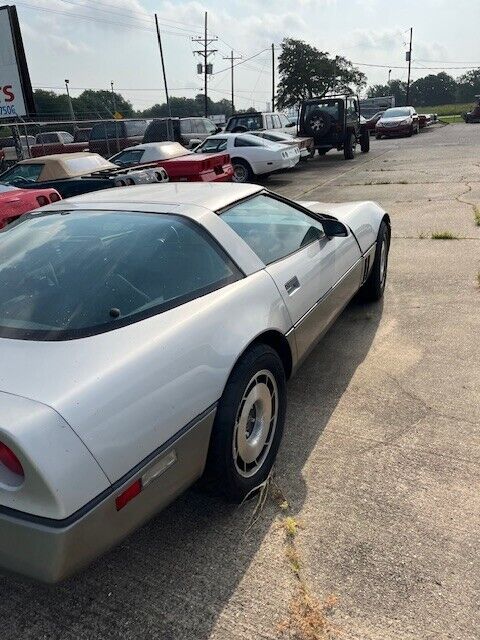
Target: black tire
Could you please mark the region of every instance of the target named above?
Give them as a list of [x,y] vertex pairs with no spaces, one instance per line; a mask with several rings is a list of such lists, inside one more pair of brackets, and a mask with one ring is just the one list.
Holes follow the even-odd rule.
[[[284,368],[278,353],[268,345],[257,344],[245,352],[238,361],[229,378],[219,403],[212,433],[204,478],[204,482],[213,492],[222,494],[229,501],[240,502],[266,480],[274,463],[282,437],[285,420],[286,406],[286,381]],[[269,449],[265,451],[265,457],[258,468],[248,478],[240,473],[238,461],[241,457],[239,452],[237,459],[234,455],[234,442],[238,414],[246,405],[244,398],[256,374],[266,370],[275,379],[277,394],[276,410],[277,414],[275,431],[273,432]],[[251,410],[246,424],[249,424]]]
[[412,125],[408,133],[407,132],[407,137],[411,137],[413,135],[414,131],[413,123]]
[[354,133],[347,133],[344,145],[344,160],[350,160],[354,159],[355,155],[356,139]]
[[318,155],[321,156],[325,155],[327,153],[328,149],[318,149]]
[[364,130],[361,132],[360,145],[360,146],[362,153],[368,153],[370,149],[370,135],[368,131],[369,130]]
[[381,135],[379,134],[375,134],[375,138],[378,140],[382,139],[381,138]]
[[[370,273],[366,281],[361,288],[359,293],[362,300],[366,302],[374,302],[379,300],[383,297],[387,276],[388,260],[388,256],[390,244],[390,227],[384,220],[380,226],[377,238],[377,243],[373,265]],[[385,246],[384,265],[383,272],[381,267],[382,259],[382,247]]]
[[231,160],[234,171],[233,179],[232,177],[233,182],[242,183],[247,183],[252,181],[253,177],[253,172],[250,165],[247,161],[240,158],[235,158]]

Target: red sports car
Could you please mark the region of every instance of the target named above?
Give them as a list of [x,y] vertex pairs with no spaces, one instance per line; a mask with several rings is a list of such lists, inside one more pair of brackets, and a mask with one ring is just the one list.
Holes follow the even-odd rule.
[[38,189],[23,189],[1,184],[0,185],[0,229],[4,227],[27,212],[57,201],[62,198],[54,188]]
[[188,150],[179,143],[170,141],[147,143],[127,148],[110,158],[111,162],[121,167],[142,166],[161,166],[166,170],[171,182],[185,181],[220,182],[231,181],[233,174],[233,167],[231,163],[229,154],[223,153],[195,154]]

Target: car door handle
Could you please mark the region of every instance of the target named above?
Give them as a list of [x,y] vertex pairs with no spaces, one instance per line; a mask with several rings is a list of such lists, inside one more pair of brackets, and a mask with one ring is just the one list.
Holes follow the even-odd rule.
[[294,277],[289,280],[289,281],[285,283],[285,288],[288,294],[291,295],[297,290],[300,288],[300,284],[298,279],[295,275]]

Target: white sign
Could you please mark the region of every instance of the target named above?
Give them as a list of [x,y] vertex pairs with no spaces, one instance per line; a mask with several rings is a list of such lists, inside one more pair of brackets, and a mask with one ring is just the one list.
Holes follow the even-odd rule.
[[15,49],[13,36],[7,7],[3,7],[0,11],[0,119],[26,115],[27,112],[25,107],[20,76]]

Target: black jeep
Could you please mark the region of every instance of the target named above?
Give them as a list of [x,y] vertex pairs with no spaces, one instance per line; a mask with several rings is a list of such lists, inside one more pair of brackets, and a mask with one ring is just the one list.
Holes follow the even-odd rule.
[[370,147],[370,139],[365,120],[360,115],[359,99],[357,95],[350,95],[341,94],[309,99],[302,103],[299,114],[298,129],[298,136],[311,136],[314,140],[314,145],[321,156],[331,149],[343,150],[345,159],[354,159],[356,144],[359,143],[362,152],[367,153]]

